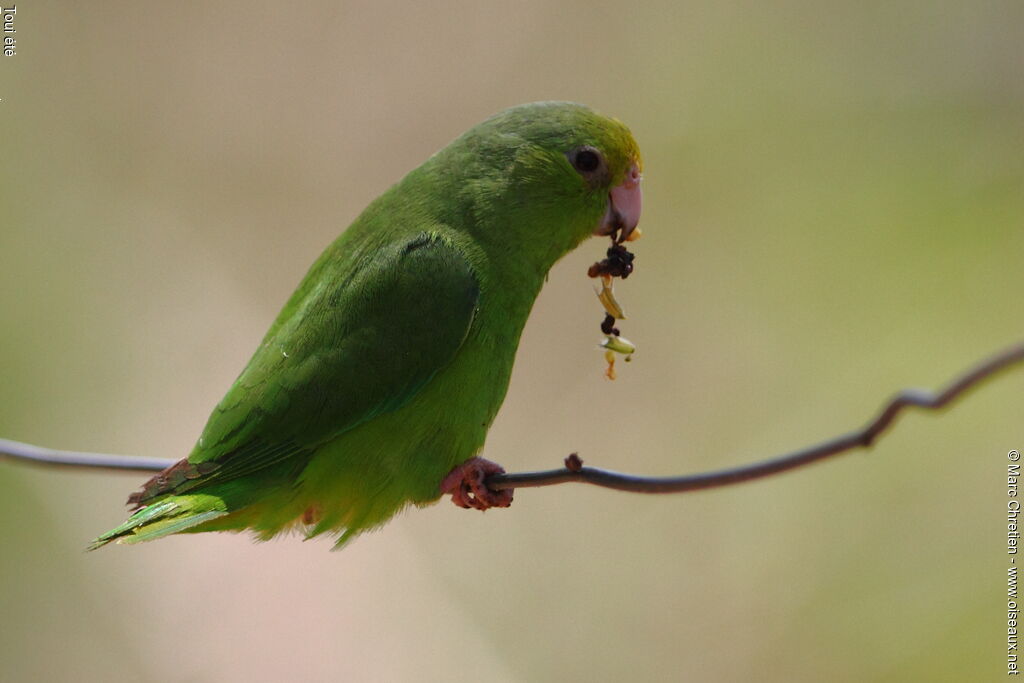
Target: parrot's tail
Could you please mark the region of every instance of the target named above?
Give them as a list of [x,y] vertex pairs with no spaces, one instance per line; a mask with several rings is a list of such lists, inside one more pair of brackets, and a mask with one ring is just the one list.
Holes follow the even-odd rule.
[[100,536],[88,546],[88,550],[95,550],[113,541],[130,544],[152,540],[183,531],[228,514],[224,502],[209,496],[198,497],[185,495],[171,497],[159,502],[143,507],[130,516],[123,524]]

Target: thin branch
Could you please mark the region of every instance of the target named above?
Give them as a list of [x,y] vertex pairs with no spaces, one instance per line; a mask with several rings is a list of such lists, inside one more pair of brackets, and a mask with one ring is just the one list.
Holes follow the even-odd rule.
[[1024,344],[1019,344],[994,355],[958,377],[937,394],[923,390],[904,390],[896,396],[863,428],[815,445],[753,464],[733,468],[676,477],[643,477],[583,466],[581,461],[570,456],[564,468],[549,471],[493,475],[486,480],[487,487],[494,489],[536,487],[572,482],[581,482],[619,490],[641,493],[676,493],[724,486],[769,476],[806,465],[854,449],[870,446],[878,436],[886,430],[905,407],[913,406],[931,410],[939,410],[983,381],[1024,360]]
[[[904,408],[912,406],[932,410],[941,409],[984,381],[1024,360],[1024,342],[994,355],[959,376],[938,393],[921,390],[905,390],[896,396],[863,428],[810,447],[746,466],[676,477],[644,477],[584,466],[575,453],[567,458],[565,468],[545,471],[491,475],[485,482],[493,490],[546,486],[571,482],[581,482],[619,490],[641,493],[675,493],[724,486],[769,476],[799,467],[852,450],[870,446],[894,421]],[[160,471],[174,464],[173,460],[136,456],[125,456],[53,450],[14,441],[0,439],[0,459],[6,456],[12,460],[52,466],[83,467],[122,471],[145,472]]]
[[0,439],[0,461],[5,457],[14,460],[33,464],[63,467],[84,467],[119,471],[142,472],[161,471],[172,465],[176,461],[165,459],[142,456],[126,456],[96,453],[56,450],[11,440]]

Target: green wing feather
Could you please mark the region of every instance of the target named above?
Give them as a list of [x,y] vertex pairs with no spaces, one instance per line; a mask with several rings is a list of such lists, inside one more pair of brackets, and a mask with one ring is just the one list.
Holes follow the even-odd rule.
[[[470,266],[456,249],[437,235],[423,234],[373,254],[349,272],[330,279],[317,275],[317,289],[303,300],[295,312],[273,327],[243,373],[213,413],[189,462],[221,461],[232,467],[245,467],[265,456],[275,460],[286,455],[266,455],[275,445],[290,442],[295,448],[313,446],[384,412],[398,408],[454,356],[470,328],[480,289]],[[240,458],[240,448],[257,440],[268,446]]]
[[[472,325],[479,294],[479,281],[461,252],[438,230],[420,233],[378,249],[363,250],[363,257],[344,258],[345,239],[339,239],[315,264],[231,389],[214,410],[192,454],[151,480],[128,501],[143,507],[121,526],[98,538],[93,547],[133,533],[126,541],[146,540],[179,531],[227,513],[222,505],[194,505],[181,497],[153,506],[170,496],[194,492],[281,464],[302,469],[317,446],[382,413],[398,409],[454,357]],[[343,273],[324,272],[348,266]]]

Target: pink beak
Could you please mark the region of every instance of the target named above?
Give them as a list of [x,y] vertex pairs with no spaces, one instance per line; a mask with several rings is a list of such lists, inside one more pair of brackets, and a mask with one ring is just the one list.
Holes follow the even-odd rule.
[[606,213],[594,234],[604,236],[611,235],[616,243],[623,243],[636,228],[640,218],[642,207],[642,194],[640,185],[641,177],[637,164],[633,164],[628,171],[623,182],[610,190],[608,206]]

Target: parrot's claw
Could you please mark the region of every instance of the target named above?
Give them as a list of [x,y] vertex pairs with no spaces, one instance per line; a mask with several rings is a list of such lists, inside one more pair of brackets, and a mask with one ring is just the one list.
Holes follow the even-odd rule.
[[493,490],[488,488],[485,483],[487,477],[494,474],[502,474],[506,471],[498,464],[479,457],[474,457],[453,469],[442,481],[440,487],[442,494],[451,494],[453,503],[462,508],[484,510],[494,507],[510,507],[513,497],[513,489]]

